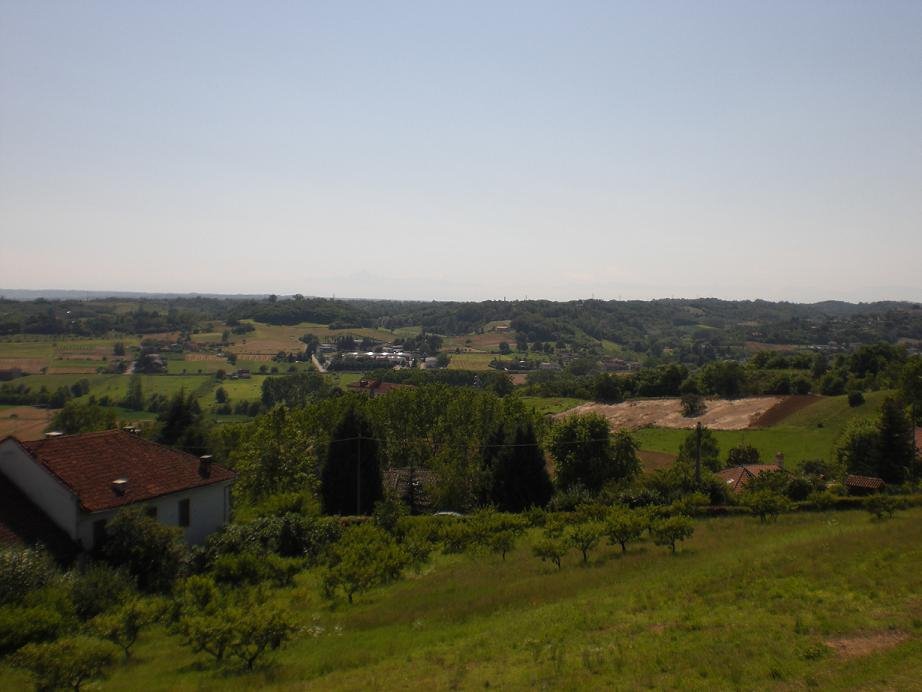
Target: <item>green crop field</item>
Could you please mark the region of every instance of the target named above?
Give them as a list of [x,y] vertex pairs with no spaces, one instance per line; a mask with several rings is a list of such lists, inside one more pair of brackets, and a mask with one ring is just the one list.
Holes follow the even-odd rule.
[[[834,459],[834,449],[842,432],[850,420],[861,417],[872,417],[877,414],[883,400],[893,392],[880,391],[867,394],[865,403],[857,407],[849,407],[846,396],[823,398],[788,417],[773,427],[748,429],[733,431],[712,431],[718,441],[723,459],[731,447],[744,443],[750,444],[759,450],[762,461],[770,462],[777,452],[784,452],[786,461],[795,465],[807,459]],[[689,431],[685,430],[651,427],[633,432],[641,449],[675,454]]]
[[526,406],[536,411],[537,413],[546,415],[560,413],[585,403],[587,403],[586,400],[566,397],[548,397],[524,396],[520,398]]
[[477,370],[490,370],[489,365],[496,357],[495,355],[480,353],[451,353],[448,369]]
[[[130,661],[118,665],[109,679],[93,689],[193,690],[526,689],[690,689],[694,690],[919,689],[922,665],[922,511],[914,508],[889,521],[872,521],[865,512],[805,513],[782,516],[775,524],[761,524],[751,516],[697,521],[695,535],[675,554],[643,541],[624,554],[608,545],[597,549],[585,568],[571,551],[559,571],[531,556],[532,531],[504,561],[494,555],[439,556],[422,574],[357,597],[355,605],[329,604],[319,596],[317,570],[302,573],[292,588],[273,591],[271,598],[284,606],[301,629],[293,642],[253,673],[213,667],[204,655],[195,655],[161,627],[143,632]],[[26,673],[0,663],[0,689],[25,689],[29,685]]]

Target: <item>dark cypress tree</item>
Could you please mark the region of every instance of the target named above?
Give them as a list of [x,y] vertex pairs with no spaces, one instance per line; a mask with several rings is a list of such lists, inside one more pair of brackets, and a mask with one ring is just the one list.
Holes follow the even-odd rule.
[[889,397],[883,402],[878,429],[879,433],[878,448],[878,474],[886,483],[901,483],[907,480],[913,462],[912,441],[913,430],[909,418],[901,401]]
[[158,416],[159,432],[156,440],[163,444],[177,447],[194,454],[203,454],[207,449],[206,438],[202,422],[202,414],[201,409],[193,393],[186,394],[182,389],[171,398],[168,408]]
[[383,492],[378,445],[369,422],[363,413],[353,407],[348,409],[334,430],[321,476],[321,490],[324,512],[328,514],[351,515],[370,515],[375,502],[382,498]]
[[520,512],[534,506],[543,507],[547,505],[553,492],[553,487],[547,470],[543,451],[538,443],[534,428],[530,422],[517,428],[509,446],[504,447],[496,457],[492,468],[492,499],[497,508],[503,511]]

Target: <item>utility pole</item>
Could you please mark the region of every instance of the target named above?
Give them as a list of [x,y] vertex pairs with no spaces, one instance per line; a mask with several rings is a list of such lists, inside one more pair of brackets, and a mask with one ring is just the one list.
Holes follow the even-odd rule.
[[696,425],[696,444],[695,467],[695,481],[697,486],[700,486],[701,480],[701,453],[702,431],[702,426],[699,420]]
[[358,434],[356,469],[356,514],[357,516],[361,515],[361,462],[362,440],[361,429]]

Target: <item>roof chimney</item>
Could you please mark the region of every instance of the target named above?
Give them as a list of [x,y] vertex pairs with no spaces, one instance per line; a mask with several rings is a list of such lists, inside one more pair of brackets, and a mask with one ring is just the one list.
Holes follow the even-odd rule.
[[782,471],[785,467],[784,462],[785,464],[785,457],[784,453],[779,451],[775,456],[775,462],[779,467]]
[[210,476],[213,459],[212,455],[208,454],[200,456],[199,461],[199,473],[201,476],[206,478]]
[[111,486],[114,493],[119,496],[123,496],[126,492],[128,488],[128,478],[120,478],[113,481],[112,482]]

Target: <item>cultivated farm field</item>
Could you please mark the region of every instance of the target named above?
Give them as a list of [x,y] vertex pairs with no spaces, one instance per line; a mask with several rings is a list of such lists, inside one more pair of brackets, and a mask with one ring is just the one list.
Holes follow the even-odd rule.
[[[777,452],[783,452],[787,462],[796,467],[802,461],[812,459],[834,460],[836,444],[848,423],[855,418],[872,418],[876,416],[884,399],[893,393],[888,391],[866,393],[864,404],[850,408],[846,396],[826,397],[818,398],[807,407],[795,411],[786,417],[767,427],[713,431],[721,450],[721,458],[725,458],[729,448],[745,443],[754,446],[759,452],[762,460],[771,461]],[[688,430],[662,427],[645,427],[632,432],[642,450],[675,454],[689,432]]]

